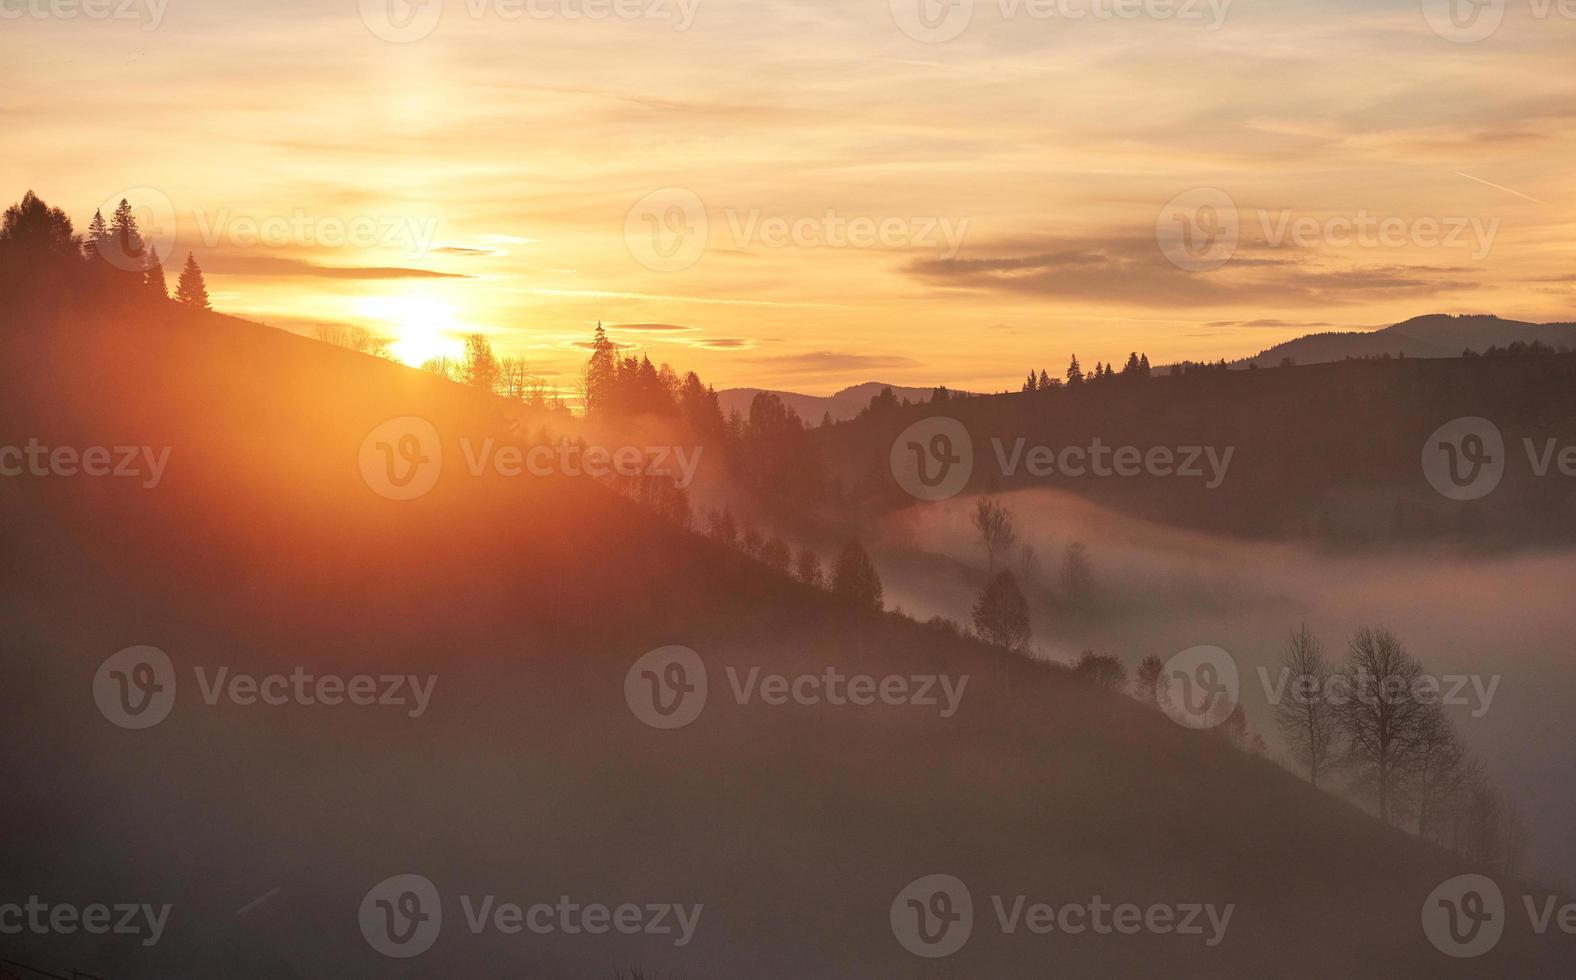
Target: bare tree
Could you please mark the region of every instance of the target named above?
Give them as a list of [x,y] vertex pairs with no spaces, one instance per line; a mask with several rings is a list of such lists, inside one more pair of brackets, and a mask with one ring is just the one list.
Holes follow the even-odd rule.
[[1338,727],[1335,706],[1330,703],[1330,683],[1334,669],[1323,657],[1320,643],[1304,624],[1291,634],[1283,664],[1283,682],[1279,699],[1274,707],[1278,726],[1294,759],[1307,770],[1309,781],[1316,786],[1328,767],[1334,753]]
[[979,596],[972,611],[972,620],[975,630],[988,642],[1008,650],[1019,651],[1027,647],[1031,634],[1031,630],[1027,602],[1010,571],[1004,570],[993,575]]
[[1422,717],[1417,757],[1408,787],[1415,811],[1418,835],[1427,838],[1436,828],[1441,807],[1475,772],[1465,747],[1458,738],[1453,727],[1440,706],[1430,704]]
[[1339,727],[1346,740],[1346,758],[1375,795],[1381,821],[1393,823],[1393,806],[1398,787],[1416,766],[1427,726],[1427,706],[1415,695],[1422,668],[1393,634],[1383,628],[1363,629],[1352,639],[1343,676],[1348,689],[1337,705]]
[[971,520],[987,552],[988,574],[994,575],[997,554],[1006,555],[1017,537],[1010,511],[993,497],[986,495],[978,499]]

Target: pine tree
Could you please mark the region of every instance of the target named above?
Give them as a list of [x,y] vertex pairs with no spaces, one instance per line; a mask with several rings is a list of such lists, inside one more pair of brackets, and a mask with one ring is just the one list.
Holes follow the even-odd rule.
[[1027,378],[1022,387],[1022,392],[1033,392],[1037,390],[1037,379],[1035,373],[1031,370],[1028,374]]
[[140,257],[143,251],[143,242],[132,209],[127,200],[123,198],[115,209],[111,222],[109,231],[118,251],[118,256],[132,259]]
[[1051,389],[1053,386],[1047,372],[1042,368],[1039,377],[1039,390],[1043,391]]
[[1027,647],[1031,634],[1027,602],[1010,571],[1003,570],[992,576],[973,607],[972,620],[975,630],[988,642],[1009,650],[1021,650]]
[[608,338],[600,320],[596,328],[592,344],[592,352],[587,370],[585,400],[587,413],[594,411],[605,411],[611,408],[611,396],[617,380],[618,367],[615,346]]
[[1085,379],[1076,354],[1074,354],[1071,359],[1069,366],[1066,373],[1067,381],[1068,385],[1077,385],[1082,383]]
[[1141,354],[1139,364],[1139,374],[1144,377],[1149,377],[1151,374],[1151,366],[1147,354]]
[[156,246],[150,245],[144,272],[144,282],[151,294],[160,299],[168,299],[168,289],[165,275]]
[[84,245],[84,251],[91,257],[99,256],[102,245],[110,239],[110,233],[100,210],[96,210],[88,230],[87,239]]
[[189,306],[205,310],[211,309],[203,275],[193,255],[189,253],[185,266],[179,278],[175,297],[177,301]]

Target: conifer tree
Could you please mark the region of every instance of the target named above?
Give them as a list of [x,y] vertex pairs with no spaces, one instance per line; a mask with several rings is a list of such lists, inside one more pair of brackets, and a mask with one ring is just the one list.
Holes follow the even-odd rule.
[[168,299],[168,288],[164,271],[155,245],[150,245],[147,257],[144,273],[144,282],[151,294],[160,299]]
[[1042,368],[1039,377],[1039,390],[1045,391],[1051,389],[1053,386],[1047,372]]
[[87,239],[84,245],[85,252],[91,257],[99,255],[101,246],[110,239],[110,233],[100,210],[96,210],[88,230]]
[[175,297],[177,301],[189,306],[205,310],[211,309],[203,275],[193,255],[189,253],[185,266],[179,278]]
[[120,258],[133,259],[141,256],[143,251],[143,243],[132,208],[127,200],[123,198],[117,206],[112,217],[109,231]]
[[1071,359],[1069,366],[1066,373],[1067,381],[1068,385],[1077,385],[1082,383],[1085,379],[1076,354],[1074,354]]
[[1022,387],[1022,392],[1032,392],[1037,390],[1037,379],[1035,373],[1031,370],[1028,374],[1027,378]]

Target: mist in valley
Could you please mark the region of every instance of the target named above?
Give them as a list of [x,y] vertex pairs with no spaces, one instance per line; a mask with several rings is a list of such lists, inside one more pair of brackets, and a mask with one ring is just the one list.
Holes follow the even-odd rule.
[[[1240,700],[1253,730],[1264,736],[1272,758],[1291,765],[1277,734],[1271,701],[1290,633],[1304,623],[1323,644],[1325,657],[1340,666],[1352,633],[1365,626],[1385,626],[1396,634],[1429,673],[1466,703],[1446,706],[1463,739],[1523,812],[1531,837],[1526,863],[1529,875],[1565,886],[1576,879],[1576,850],[1564,816],[1576,809],[1576,786],[1566,748],[1576,740],[1576,720],[1570,709],[1568,662],[1576,630],[1568,583],[1576,579],[1576,553],[1571,550],[1485,555],[1445,546],[1347,553],[1304,542],[1252,542],[1175,529],[1124,516],[1060,490],[1038,489],[1003,493],[997,498],[1011,512],[1017,536],[1009,557],[996,563],[1012,569],[1030,603],[1034,656],[1071,664],[1083,650],[1118,656],[1131,673],[1145,655],[1168,656],[1206,643],[1228,651],[1240,670]],[[876,554],[890,602],[922,621],[938,615],[964,626],[986,576],[987,554],[970,519],[977,497],[961,497],[941,503],[924,503],[889,514],[879,526]],[[1070,600],[1066,578],[1067,551],[1075,543],[1083,545],[1092,584],[1087,599]]]

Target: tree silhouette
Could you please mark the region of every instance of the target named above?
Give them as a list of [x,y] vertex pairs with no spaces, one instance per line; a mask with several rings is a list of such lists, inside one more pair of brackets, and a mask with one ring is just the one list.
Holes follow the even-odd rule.
[[878,574],[867,553],[856,538],[848,542],[835,563],[832,572],[832,592],[856,606],[879,612],[882,608],[883,588]]
[[500,378],[500,366],[494,354],[490,343],[484,335],[477,333],[466,336],[464,360],[461,375],[461,382],[483,392],[493,392]]
[[1277,724],[1295,760],[1307,769],[1309,781],[1317,787],[1321,775],[1326,771],[1334,754],[1337,725],[1335,710],[1328,697],[1329,685],[1334,670],[1322,655],[1319,642],[1304,625],[1292,634],[1283,663],[1285,682],[1275,709]]
[[148,251],[144,273],[144,282],[151,294],[160,299],[168,299],[168,288],[162,264],[155,245],[150,245]]
[[190,252],[177,284],[176,300],[188,306],[206,310],[211,309],[203,275],[193,256]]
[[142,257],[144,244],[132,209],[128,201],[123,198],[115,208],[109,227],[110,239],[119,257],[128,261]]
[[987,557],[987,574],[994,574],[996,557],[1009,551],[1016,538],[1016,533],[1010,511],[993,497],[986,495],[978,498],[971,521],[986,551]]
[[93,218],[90,223],[84,247],[85,253],[91,257],[98,256],[102,247],[110,238],[110,234],[100,209],[96,209]]
[[1111,690],[1120,690],[1127,683],[1127,673],[1125,667],[1116,656],[1105,654],[1096,654],[1091,651],[1084,651],[1075,663],[1073,669],[1075,673],[1103,688]]
[[1004,570],[990,577],[973,607],[972,620],[975,630],[988,642],[1011,651],[1021,651],[1027,647],[1031,634],[1027,601],[1010,571]]
[[1163,698],[1163,678],[1164,662],[1157,656],[1152,654],[1146,656],[1141,662],[1135,674],[1133,695],[1141,702],[1154,707],[1163,707],[1166,702]]
[[1051,389],[1054,385],[1047,372],[1043,369],[1040,371],[1038,384],[1039,390],[1043,391]]
[[1085,379],[1076,354],[1071,357],[1069,365],[1066,372],[1066,377],[1068,385],[1077,385],[1082,383]]

